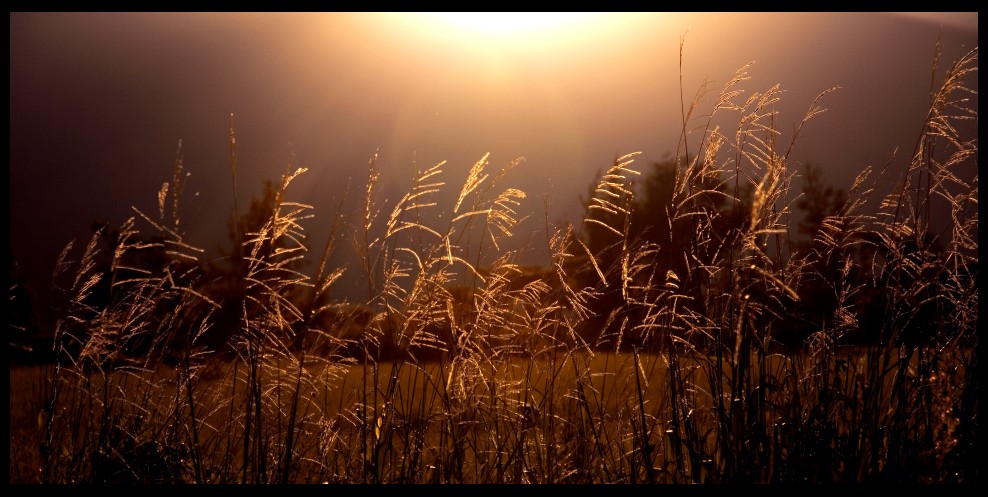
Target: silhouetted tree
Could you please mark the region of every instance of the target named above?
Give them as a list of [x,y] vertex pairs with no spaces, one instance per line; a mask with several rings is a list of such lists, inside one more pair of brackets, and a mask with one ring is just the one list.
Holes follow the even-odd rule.
[[797,250],[808,250],[812,244],[813,238],[820,229],[826,217],[836,214],[842,209],[847,199],[844,191],[824,181],[821,167],[812,163],[807,163],[804,170],[801,195],[795,202],[796,209],[804,212],[797,226],[799,234],[803,235],[807,239],[796,241]]
[[[585,225],[584,239],[604,273],[609,275],[607,284],[598,283],[599,297],[590,305],[596,317],[588,322],[589,333],[597,333],[602,326],[619,326],[625,316],[632,323],[640,323],[654,302],[645,302],[660,297],[661,288],[671,289],[678,295],[690,296],[675,305],[697,307],[704,305],[701,293],[707,284],[693,269],[698,263],[726,256],[719,248],[737,234],[739,226],[746,222],[751,190],[741,186],[738,201],[730,204],[727,184],[720,173],[685,159],[668,158],[653,163],[634,186],[635,196],[619,190],[610,192],[612,203],[625,206],[626,211],[598,210],[587,214],[615,229],[605,228],[596,223]],[[634,280],[632,285],[641,290],[639,297],[628,294],[628,277]],[[599,174],[590,189],[591,199],[601,183]],[[634,258],[636,270],[627,273],[630,258]],[[592,272],[584,272],[586,278],[595,282]],[[623,343],[635,344],[633,336]],[[647,332],[636,338],[645,339]]]
[[[285,215],[277,210],[282,208],[284,189],[274,181],[264,180],[261,193],[251,199],[248,209],[237,219],[236,213],[232,213],[228,219],[228,245],[219,247],[221,257],[206,267],[206,282],[205,293],[221,306],[215,316],[216,324],[203,344],[216,350],[227,344],[232,336],[241,329],[241,317],[245,311],[250,316],[256,315],[262,292],[268,291],[254,285],[253,290],[248,280],[252,265],[260,261],[280,261],[276,274],[301,270],[305,260],[287,251],[292,248],[287,237],[277,235],[278,228],[273,228],[272,224],[278,215]],[[297,300],[301,295],[284,295],[290,300]]]
[[[845,245],[826,242],[821,237],[827,217],[840,216],[847,199],[844,191],[824,181],[822,167],[808,162],[804,169],[801,194],[795,202],[795,208],[802,213],[797,226],[797,231],[801,238],[793,241],[793,248],[796,252],[809,255],[811,264],[797,291],[800,298],[794,317],[799,323],[787,323],[794,338],[801,338],[816,330],[831,327],[837,307],[841,285],[853,285],[859,275],[855,273],[842,273],[846,259],[855,258],[860,249],[858,245]],[[828,233],[836,227],[830,227]]]
[[[745,208],[735,209],[728,203],[727,186],[720,174],[696,174],[686,177],[684,171],[690,161],[685,159],[678,163],[672,158],[654,162],[640,184],[639,195],[636,200],[632,224],[634,236],[658,245],[659,249],[654,261],[660,274],[666,274],[671,269],[680,279],[687,273],[688,255],[713,256],[713,244],[698,244],[698,236],[700,229],[719,242],[724,241],[746,219]],[[750,199],[745,200],[745,194],[750,194],[749,189],[742,189],[740,203],[750,205]]]

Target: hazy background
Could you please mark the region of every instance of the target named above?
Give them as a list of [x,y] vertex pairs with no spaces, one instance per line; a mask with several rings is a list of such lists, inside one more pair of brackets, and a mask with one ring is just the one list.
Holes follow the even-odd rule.
[[333,215],[349,186],[349,207],[356,211],[366,181],[368,160],[378,151],[386,210],[406,191],[414,162],[425,168],[446,159],[444,181],[457,192],[470,166],[488,151],[494,168],[521,156],[527,159],[504,182],[530,194],[522,209],[534,217],[518,238],[543,229],[543,199],[548,197],[550,222],[579,219],[579,200],[597,171],[623,154],[640,150],[639,169],[675,150],[680,128],[679,43],[686,34],[682,81],[688,101],[705,77],[718,92],[740,66],[753,61],[752,79],[741,86],[751,93],[782,84],[779,129],[792,129],[819,93],[835,85],[843,88],[822,101],[829,111],[810,122],[792,158],[796,165],[809,161],[822,165],[829,180],[843,187],[865,166],[882,167],[899,147],[894,167],[902,168],[912,151],[928,108],[934,46],[942,32],[945,66],[978,44],[977,13],[937,14],[843,13],[691,13],[607,14],[552,31],[526,31],[506,37],[413,15],[362,13],[10,13],[10,254],[37,293],[46,295],[56,257],[67,242],[88,237],[94,219],[118,225],[130,215],[130,206],[156,213],[156,192],[171,176],[179,139],[189,177],[184,215],[190,241],[211,250],[228,239],[226,221],[233,207],[228,154],[229,115],[234,114],[238,152],[240,206],[246,205],[265,179],[276,179],[292,164],[310,169],[291,188],[289,198],[314,205],[316,217],[306,224],[313,252],[319,253]]

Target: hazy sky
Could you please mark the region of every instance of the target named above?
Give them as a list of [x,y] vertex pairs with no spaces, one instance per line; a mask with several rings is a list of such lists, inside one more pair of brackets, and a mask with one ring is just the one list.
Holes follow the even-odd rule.
[[607,14],[552,27],[530,27],[509,34],[424,16],[368,13],[172,13],[10,13],[10,252],[42,286],[64,244],[87,236],[93,219],[120,225],[134,206],[153,213],[160,184],[170,178],[179,140],[189,173],[185,219],[191,241],[209,249],[226,239],[226,219],[232,208],[228,137],[231,113],[236,123],[241,206],[259,190],[263,179],[277,179],[290,163],[310,169],[291,189],[290,198],[314,205],[316,218],[307,225],[315,251],[322,245],[331,216],[349,185],[353,209],[366,181],[368,160],[378,151],[383,200],[395,202],[408,185],[413,163],[426,167],[446,159],[443,179],[457,191],[471,165],[488,151],[495,168],[521,156],[527,160],[503,181],[530,193],[523,209],[542,220],[543,198],[549,196],[551,221],[573,219],[590,181],[618,155],[641,150],[639,168],[674,151],[680,130],[679,39],[686,34],[682,82],[688,100],[706,77],[717,91],[743,64],[754,62],[744,89],[755,93],[779,83],[785,92],[778,106],[781,129],[792,129],[820,92],[838,84],[842,89],[822,101],[829,111],[810,122],[792,158],[795,164],[811,161],[825,167],[827,178],[844,187],[863,166],[882,166],[899,146],[901,157],[910,155],[928,107],[933,50],[942,29],[946,63],[978,45],[977,13],[937,15],[798,13]]

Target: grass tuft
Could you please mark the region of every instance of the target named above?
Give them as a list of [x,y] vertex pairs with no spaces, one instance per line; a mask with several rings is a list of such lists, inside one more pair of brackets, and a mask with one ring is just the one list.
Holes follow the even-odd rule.
[[[313,207],[290,199],[307,169],[292,166],[245,209],[237,204],[236,149],[231,116],[230,161],[234,203],[230,230],[234,248],[215,261],[186,239],[180,204],[187,176],[179,147],[171,177],[158,191],[157,214],[138,211],[117,228],[100,226],[79,254],[70,242],[57,260],[51,317],[53,363],[11,371],[11,483],[716,483],[837,482],[970,483],[978,480],[978,309],[977,48],[934,77],[929,114],[896,191],[876,199],[889,170],[864,169],[845,195],[822,187],[818,170],[808,166],[802,193],[792,187],[799,174],[789,159],[801,129],[824,112],[825,90],[811,104],[788,143],[780,144],[779,85],[748,93],[750,64],[739,69],[710,103],[707,81],[689,103],[681,98],[682,138],[673,160],[640,170],[638,152],[618,157],[591,185],[581,225],[546,226],[547,259],[539,266],[523,266],[524,249],[509,249],[528,213],[528,193],[502,184],[521,158],[492,171],[487,153],[470,167],[466,179],[446,206],[445,162],[413,170],[410,190],[391,206],[377,198],[381,174],[374,154],[354,227],[341,202],[312,275],[307,268]],[[331,265],[335,250],[352,245],[366,291],[356,302],[341,299],[335,287],[349,267]]]

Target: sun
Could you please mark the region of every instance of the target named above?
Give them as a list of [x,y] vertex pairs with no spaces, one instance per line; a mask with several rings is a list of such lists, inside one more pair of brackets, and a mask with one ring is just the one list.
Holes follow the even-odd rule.
[[616,26],[615,20],[622,18],[614,13],[533,12],[422,12],[395,14],[396,19],[428,38],[443,40],[461,47],[489,50],[554,46],[565,46],[577,40],[591,38],[603,28]]
[[547,12],[446,12],[442,13],[422,13],[426,18],[430,17],[441,23],[446,23],[452,28],[483,35],[494,36],[513,36],[527,33],[544,32],[572,27],[593,18],[595,13]]

